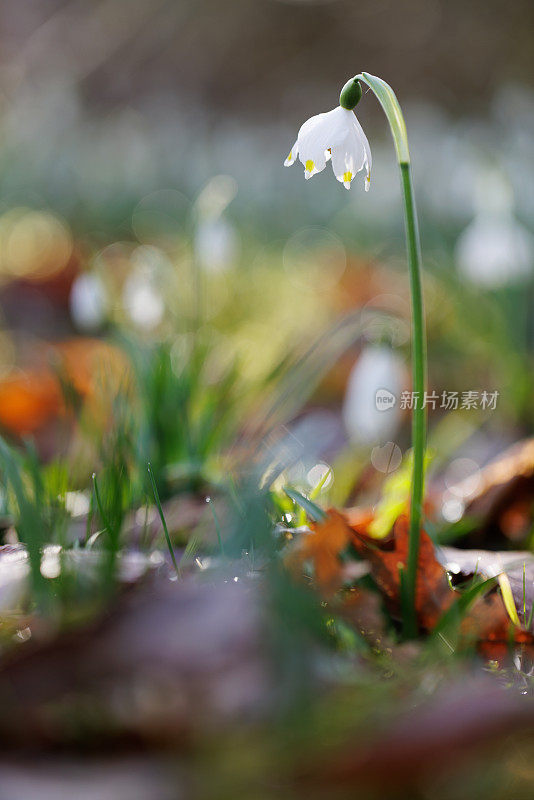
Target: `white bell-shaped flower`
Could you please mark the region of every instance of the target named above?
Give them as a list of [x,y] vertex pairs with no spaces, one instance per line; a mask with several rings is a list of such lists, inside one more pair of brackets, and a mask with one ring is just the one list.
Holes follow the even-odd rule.
[[530,279],[534,270],[534,240],[531,234],[515,217],[513,211],[513,196],[511,188],[507,181],[498,173],[487,172],[477,176],[475,199],[476,216],[459,237],[456,249],[456,259],[460,273],[472,283],[488,289],[497,289],[508,284],[519,284]]
[[402,389],[406,382],[404,363],[397,353],[384,345],[373,345],[365,346],[350,375],[343,405],[343,420],[351,441],[360,444],[376,444],[387,441],[395,432],[400,422],[401,412],[398,402]]
[[338,181],[342,182],[346,189],[350,189],[352,181],[357,173],[366,168],[365,190],[369,189],[372,158],[368,140],[356,116],[352,110],[339,106],[331,111],[314,116],[305,122],[300,129],[296,141],[284,163],[285,166],[291,166],[298,156],[305,169],[305,178],[308,179],[325,168],[327,162],[331,159],[333,171]]

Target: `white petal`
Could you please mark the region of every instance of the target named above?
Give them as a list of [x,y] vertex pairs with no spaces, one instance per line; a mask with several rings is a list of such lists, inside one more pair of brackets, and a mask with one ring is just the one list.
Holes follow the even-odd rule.
[[347,122],[342,109],[338,107],[331,111],[312,117],[300,129],[298,138],[299,152],[299,157],[305,168],[305,176],[308,178],[324,169],[327,161],[331,156],[331,148],[345,137],[347,133]]
[[372,158],[370,146],[367,138],[359,121],[353,111],[354,124],[358,135],[364,146],[365,158],[365,165],[367,173],[365,183],[365,190],[368,191],[370,183],[370,176],[372,164]]
[[284,162],[284,166],[291,166],[297,158],[298,154],[298,139],[291,149],[287,157]]
[[313,150],[308,150],[306,154],[301,153],[299,157],[305,168],[305,178],[308,179],[324,169],[326,165],[326,157],[324,152],[315,149]]
[[337,180],[343,183],[348,189],[355,176],[363,167],[365,157],[363,145],[356,136],[354,131],[351,131],[343,142],[332,150],[332,167]]
[[[307,120],[301,127],[298,134],[299,145],[308,141],[310,137],[313,138],[319,137],[324,139],[325,143],[330,140],[333,135],[335,136],[336,132],[346,126],[345,120],[340,112],[344,110],[339,107],[330,111],[316,115]],[[328,146],[331,146],[329,141]]]

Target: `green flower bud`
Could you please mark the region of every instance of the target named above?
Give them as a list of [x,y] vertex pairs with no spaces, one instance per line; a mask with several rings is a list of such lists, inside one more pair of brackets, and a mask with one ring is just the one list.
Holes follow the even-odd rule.
[[344,86],[340,94],[339,102],[341,107],[349,110],[353,110],[360,100],[362,96],[362,90],[360,82],[355,78],[351,78]]

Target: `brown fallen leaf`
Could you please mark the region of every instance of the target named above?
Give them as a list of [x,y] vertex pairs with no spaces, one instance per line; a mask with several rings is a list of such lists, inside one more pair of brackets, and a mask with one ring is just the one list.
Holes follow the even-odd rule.
[[334,593],[342,585],[343,579],[342,563],[339,557],[340,553],[347,547],[351,538],[351,531],[343,515],[332,508],[323,522],[313,524],[311,532],[302,534],[295,544],[287,558],[286,562],[289,568],[301,572],[307,561],[313,564],[315,581],[319,589],[326,595]]
[[60,378],[72,386],[96,419],[101,420],[109,416],[110,397],[115,397],[120,388],[126,385],[130,376],[128,361],[119,349],[98,340],[87,338],[80,338],[42,346],[38,355],[39,366],[30,366],[26,369],[20,369],[8,375],[0,381],[0,427],[17,436],[34,435],[60,418],[65,417],[67,409]]
[[[407,517],[403,515],[398,518],[389,537],[381,540],[374,539],[365,533],[365,517],[356,515],[352,510],[346,518],[353,531],[352,543],[362,558],[369,562],[372,576],[383,593],[392,611],[396,614],[400,614],[400,577],[399,568],[406,569],[408,554],[409,534],[409,522]],[[428,630],[433,628],[441,616],[454,601],[455,596],[449,585],[444,567],[437,560],[433,543],[425,531],[421,529],[416,588],[416,614],[421,627]]]
[[[485,577],[496,574],[500,571],[495,565],[500,559],[507,564],[512,591],[517,608],[521,608],[522,574],[522,563],[518,553],[503,554],[479,551],[462,551],[451,548],[440,549],[441,561],[437,557],[436,550],[430,538],[423,529],[421,533],[416,593],[416,612],[420,626],[429,631],[433,629],[444,612],[457,600],[459,595],[451,590],[446,572],[450,568],[458,569],[458,562],[464,565],[466,577],[476,572]],[[399,565],[405,566],[407,561],[409,524],[406,516],[399,517],[389,538],[385,540],[373,540],[366,533],[366,515],[359,510],[351,510],[348,516],[355,533],[354,546],[370,565],[372,574],[394,613],[400,613],[400,590]],[[489,658],[497,658],[502,644],[507,652],[510,644],[531,646],[533,642],[532,634],[513,624],[505,607],[501,594],[495,591],[482,597],[477,598],[462,620],[459,633],[463,641],[477,644],[480,653]],[[529,574],[526,597],[528,616],[532,601],[534,575]],[[523,553],[530,566],[530,572],[534,571],[533,557]]]
[[[329,509],[326,520],[313,526],[312,532],[302,535],[285,561],[289,567],[301,574],[307,561],[312,563],[316,585],[325,596],[330,596],[340,589],[348,573],[339,556],[350,542],[367,565],[392,614],[400,618],[401,608],[400,569],[406,569],[409,543],[409,519],[404,514],[397,518],[390,536],[384,539],[374,539],[368,532],[373,516],[371,511],[359,509],[349,509],[345,512]],[[447,574],[454,561],[463,559],[453,547],[440,549],[442,561],[438,559],[433,542],[425,531],[421,529],[416,589],[416,613],[420,629],[432,631],[442,616],[461,596],[451,588]],[[533,645],[533,635],[518,625],[513,625],[501,594],[495,591],[477,599],[463,617],[459,632],[461,640],[478,645],[480,651],[493,645],[503,644]],[[380,635],[383,629],[377,617],[377,607],[370,606],[369,599],[358,589],[354,592],[348,592],[343,599],[341,612],[356,628]],[[511,572],[511,585],[515,603],[519,609],[518,576]],[[473,574],[475,561],[472,555],[466,558]],[[488,554],[493,565],[499,554]],[[482,567],[479,574],[489,574]]]
[[513,444],[478,472],[478,486],[474,494],[469,484],[470,476],[451,487],[457,495],[468,497],[465,508],[465,516],[476,517],[479,522],[474,540],[486,543],[488,533],[495,533],[495,529],[507,539],[514,541],[523,541],[531,529],[534,516],[532,501],[534,489],[534,437]]

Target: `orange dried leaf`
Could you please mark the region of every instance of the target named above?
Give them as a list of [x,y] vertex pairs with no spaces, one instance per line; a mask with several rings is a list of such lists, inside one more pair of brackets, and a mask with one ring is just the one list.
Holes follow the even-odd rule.
[[332,593],[340,587],[343,579],[342,564],[339,557],[340,553],[346,548],[351,538],[351,530],[342,514],[334,510],[330,510],[324,521],[313,525],[312,533],[302,535],[295,548],[289,556],[288,561],[289,567],[301,569],[306,562],[312,562],[316,583],[324,593]]
[[[388,539],[382,540],[372,539],[365,531],[364,516],[351,526],[353,530],[353,543],[359,554],[369,562],[374,579],[394,611],[400,611],[400,579],[399,568],[406,569],[408,556],[409,524],[407,516],[400,516],[395,523],[392,534]],[[444,568],[436,558],[432,541],[425,531],[421,529],[416,588],[416,611],[420,625],[424,628],[431,629],[454,600],[454,594],[449,585]],[[348,517],[354,522],[354,512]]]
[[66,410],[60,378],[70,383],[97,416],[105,420],[109,415],[110,399],[131,382],[131,372],[127,359],[121,351],[103,342],[88,338],[79,338],[43,347],[40,360],[43,365],[16,372],[0,380],[0,426],[11,433],[20,436],[35,434],[64,414]]
[[27,374],[21,373],[5,378],[0,384],[0,425],[14,434],[21,436],[34,433],[44,425],[59,414],[63,406],[60,388],[56,380],[47,372],[43,370]]

